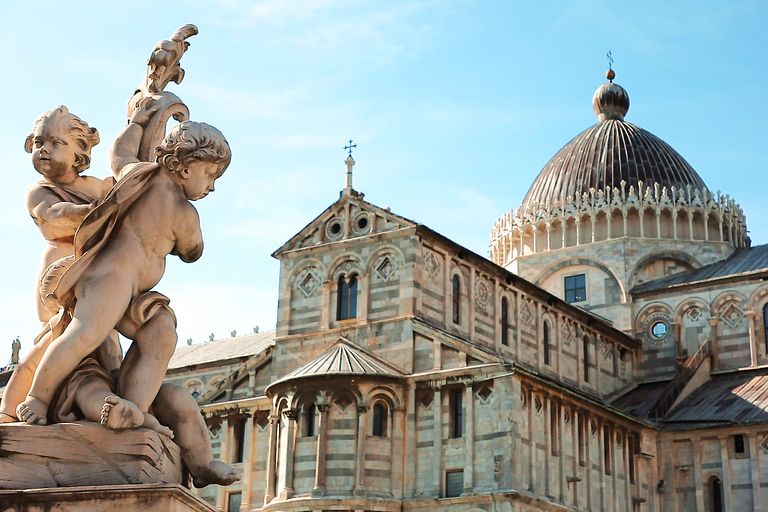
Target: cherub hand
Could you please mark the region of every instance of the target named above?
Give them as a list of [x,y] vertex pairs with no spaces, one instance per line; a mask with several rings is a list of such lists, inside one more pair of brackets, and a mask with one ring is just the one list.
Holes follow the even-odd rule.
[[145,97],[139,100],[129,120],[129,124],[137,124],[141,126],[145,126],[159,109],[159,106],[152,97]]

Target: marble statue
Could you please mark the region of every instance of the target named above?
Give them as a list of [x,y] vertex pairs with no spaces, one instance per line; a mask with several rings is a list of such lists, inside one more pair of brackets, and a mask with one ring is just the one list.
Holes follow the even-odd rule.
[[[0,424],[21,420],[34,426],[82,419],[97,422],[112,431],[147,428],[174,439],[197,487],[214,483],[226,485],[239,479],[233,467],[213,459],[207,428],[194,398],[185,388],[162,383],[176,344],[176,319],[166,297],[153,289],[164,273],[166,256],[173,255],[190,264],[200,258],[204,249],[198,214],[191,201],[199,200],[214,190],[214,184],[230,163],[231,153],[226,139],[214,126],[188,120],[188,110],[178,97],[163,90],[168,81],[180,82],[184,74],[178,62],[189,45],[185,39],[198,31],[189,24],[156,46],[149,60],[148,76],[129,102],[129,122],[110,150],[110,163],[115,177],[102,180],[78,174],[90,164],[90,148],[98,142],[98,132],[61,106],[39,117],[27,142],[35,169],[46,178],[33,185],[28,195],[29,211],[51,247],[45,252],[39,281],[41,303],[37,310],[44,327],[33,348],[14,373],[0,404]],[[133,342],[120,363],[116,331]],[[171,116],[182,122],[165,135],[165,124]]]

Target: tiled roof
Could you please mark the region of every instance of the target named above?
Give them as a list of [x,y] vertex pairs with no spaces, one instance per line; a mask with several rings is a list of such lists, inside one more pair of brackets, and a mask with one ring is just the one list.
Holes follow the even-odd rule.
[[756,422],[768,422],[768,375],[761,375],[750,372],[750,375],[727,376],[719,376],[701,386],[670,412],[665,419],[663,423],[679,423],[683,422],[714,423],[731,422],[735,423]]
[[359,375],[360,376],[401,377],[405,374],[374,356],[366,353],[359,348],[345,341],[339,341],[331,348],[297,369],[287,374],[273,383],[269,387],[275,386],[276,384],[299,378],[326,376]]
[[768,272],[768,244],[739,250],[725,260],[690,271],[676,274],[644,283],[633,288],[630,293],[634,294],[658,290],[678,286],[689,285],[697,283],[704,283],[729,277],[747,276],[764,272]]
[[253,356],[261,352],[275,344],[276,331],[275,330],[207,342],[202,344],[183,346],[177,348],[169,363],[168,370],[214,362]]
[[670,381],[664,381],[662,382],[657,382],[642,384],[633,389],[611,403],[612,406],[638,417],[645,417],[651,408],[656,402]]

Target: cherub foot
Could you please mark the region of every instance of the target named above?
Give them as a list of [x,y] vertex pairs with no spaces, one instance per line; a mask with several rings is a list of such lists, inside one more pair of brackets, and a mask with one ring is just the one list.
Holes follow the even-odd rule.
[[19,422],[19,419],[9,414],[0,412],[0,424],[5,423],[10,423]]
[[47,423],[47,419],[46,415],[48,408],[48,404],[34,397],[29,396],[26,400],[19,404],[16,410],[19,419],[29,424],[46,425]]
[[198,471],[193,476],[193,483],[196,488],[201,488],[211,484],[216,484],[224,486],[229,485],[241,479],[234,467],[217,460],[213,460],[204,468]]
[[113,430],[120,430],[146,428],[154,430],[161,434],[165,435],[172,438],[174,433],[166,427],[161,425],[155,417],[147,413],[143,413],[134,403],[116,396],[112,395],[105,398],[105,401],[102,407],[100,422],[107,428]]

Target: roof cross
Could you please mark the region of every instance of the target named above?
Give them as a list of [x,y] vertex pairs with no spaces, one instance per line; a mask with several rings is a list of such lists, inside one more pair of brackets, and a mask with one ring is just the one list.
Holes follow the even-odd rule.
[[353,140],[351,138],[349,141],[349,145],[347,145],[343,148],[346,150],[348,150],[350,158],[352,155],[352,150],[357,147],[357,144],[353,144]]
[[612,69],[612,65],[614,62],[614,60],[612,56],[612,51],[611,53],[610,49],[606,55],[607,58],[609,63],[609,70]]

